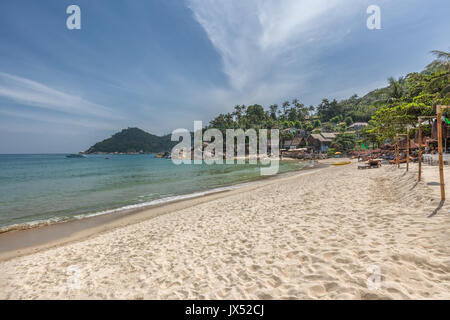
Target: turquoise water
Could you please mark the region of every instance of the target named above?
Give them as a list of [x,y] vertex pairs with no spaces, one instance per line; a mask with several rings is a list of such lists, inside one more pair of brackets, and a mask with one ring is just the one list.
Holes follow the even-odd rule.
[[[189,196],[196,193],[261,179],[259,165],[240,165],[176,165],[166,159],[155,159],[153,155],[91,155],[81,159],[70,159],[61,154],[49,155],[0,155],[0,227],[39,221],[60,220],[129,207],[142,206]],[[288,161],[280,163],[280,173],[301,169],[305,164],[300,162]]]

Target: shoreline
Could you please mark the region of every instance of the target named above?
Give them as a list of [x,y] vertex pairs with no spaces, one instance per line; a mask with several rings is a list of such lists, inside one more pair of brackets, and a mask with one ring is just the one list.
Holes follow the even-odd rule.
[[121,208],[109,210],[102,214],[92,213],[80,218],[73,217],[68,220],[38,223],[34,224],[28,223],[0,232],[0,261],[4,261],[41,251],[90,238],[107,231],[137,223],[179,210],[217,199],[233,195],[237,193],[252,190],[283,179],[288,179],[292,177],[314,172],[328,168],[331,159],[318,161],[313,167],[304,166],[301,170],[296,170],[250,181],[208,190],[200,191],[186,195],[186,197],[155,204],[151,204],[140,207],[120,210]]
[[[423,181],[417,183],[417,166],[411,164],[409,172],[389,165],[370,170],[357,170],[357,162],[348,165],[315,169],[226,192],[151,209],[56,241],[29,254],[0,262],[0,299],[232,299],[446,299],[450,297],[449,265],[450,247],[445,245],[450,239],[449,204],[440,205],[437,167],[424,166]],[[328,165],[337,160],[329,159]],[[445,175],[450,176],[449,166]]]
[[[96,211],[92,211],[80,212],[76,214],[45,218],[35,220],[3,225],[0,226],[0,234],[44,227],[56,224],[70,222],[90,218],[101,215],[120,214],[120,213],[147,209],[156,205],[161,205],[185,199],[193,198],[212,193],[220,192],[229,190],[249,184],[257,183],[266,179],[293,174],[299,171],[310,169],[312,166],[305,165],[304,167],[280,173],[270,176],[265,176],[253,177],[247,180],[233,182],[219,186],[191,191],[190,193],[165,195],[160,198],[158,198],[144,202],[140,202],[124,204],[120,207],[100,208]],[[312,162],[316,163],[311,168],[317,167],[323,160],[320,162],[316,160],[306,160],[290,158],[279,159],[284,162],[296,162],[301,163]]]

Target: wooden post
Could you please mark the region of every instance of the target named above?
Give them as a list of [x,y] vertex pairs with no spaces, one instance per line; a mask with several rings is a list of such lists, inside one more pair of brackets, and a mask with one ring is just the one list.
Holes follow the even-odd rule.
[[439,164],[440,187],[441,191],[441,201],[445,201],[445,186],[444,182],[443,163],[443,157],[442,153],[443,149],[442,142],[442,127],[441,118],[442,114],[441,111],[441,107],[439,104],[436,108],[437,118],[438,139]]
[[395,151],[396,161],[398,168],[400,167],[399,156],[399,151],[398,140],[398,136],[396,136],[395,139]]
[[407,147],[406,158],[407,156],[407,162],[406,171],[409,171],[409,162],[410,146],[410,137],[409,139],[410,130],[411,129],[407,128],[407,135],[406,139]]
[[419,129],[418,127],[419,133],[419,142],[418,161],[418,171],[419,169],[418,176],[418,181],[421,181],[422,167],[422,126],[421,128],[422,119],[423,118],[419,117]]

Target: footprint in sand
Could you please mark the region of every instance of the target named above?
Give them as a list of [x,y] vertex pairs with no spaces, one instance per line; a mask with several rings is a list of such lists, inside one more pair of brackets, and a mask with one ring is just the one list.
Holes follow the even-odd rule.
[[314,285],[308,289],[308,295],[315,298],[323,295],[327,292],[324,286],[322,285]]

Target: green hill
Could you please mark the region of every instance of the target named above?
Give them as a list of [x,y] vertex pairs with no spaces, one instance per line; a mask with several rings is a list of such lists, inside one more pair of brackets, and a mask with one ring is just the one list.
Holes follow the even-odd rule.
[[171,142],[171,135],[157,136],[146,132],[138,128],[127,128],[113,135],[112,137],[97,143],[88,149],[85,153],[141,153],[139,152],[148,153],[153,153],[166,151],[170,151],[177,142]]

